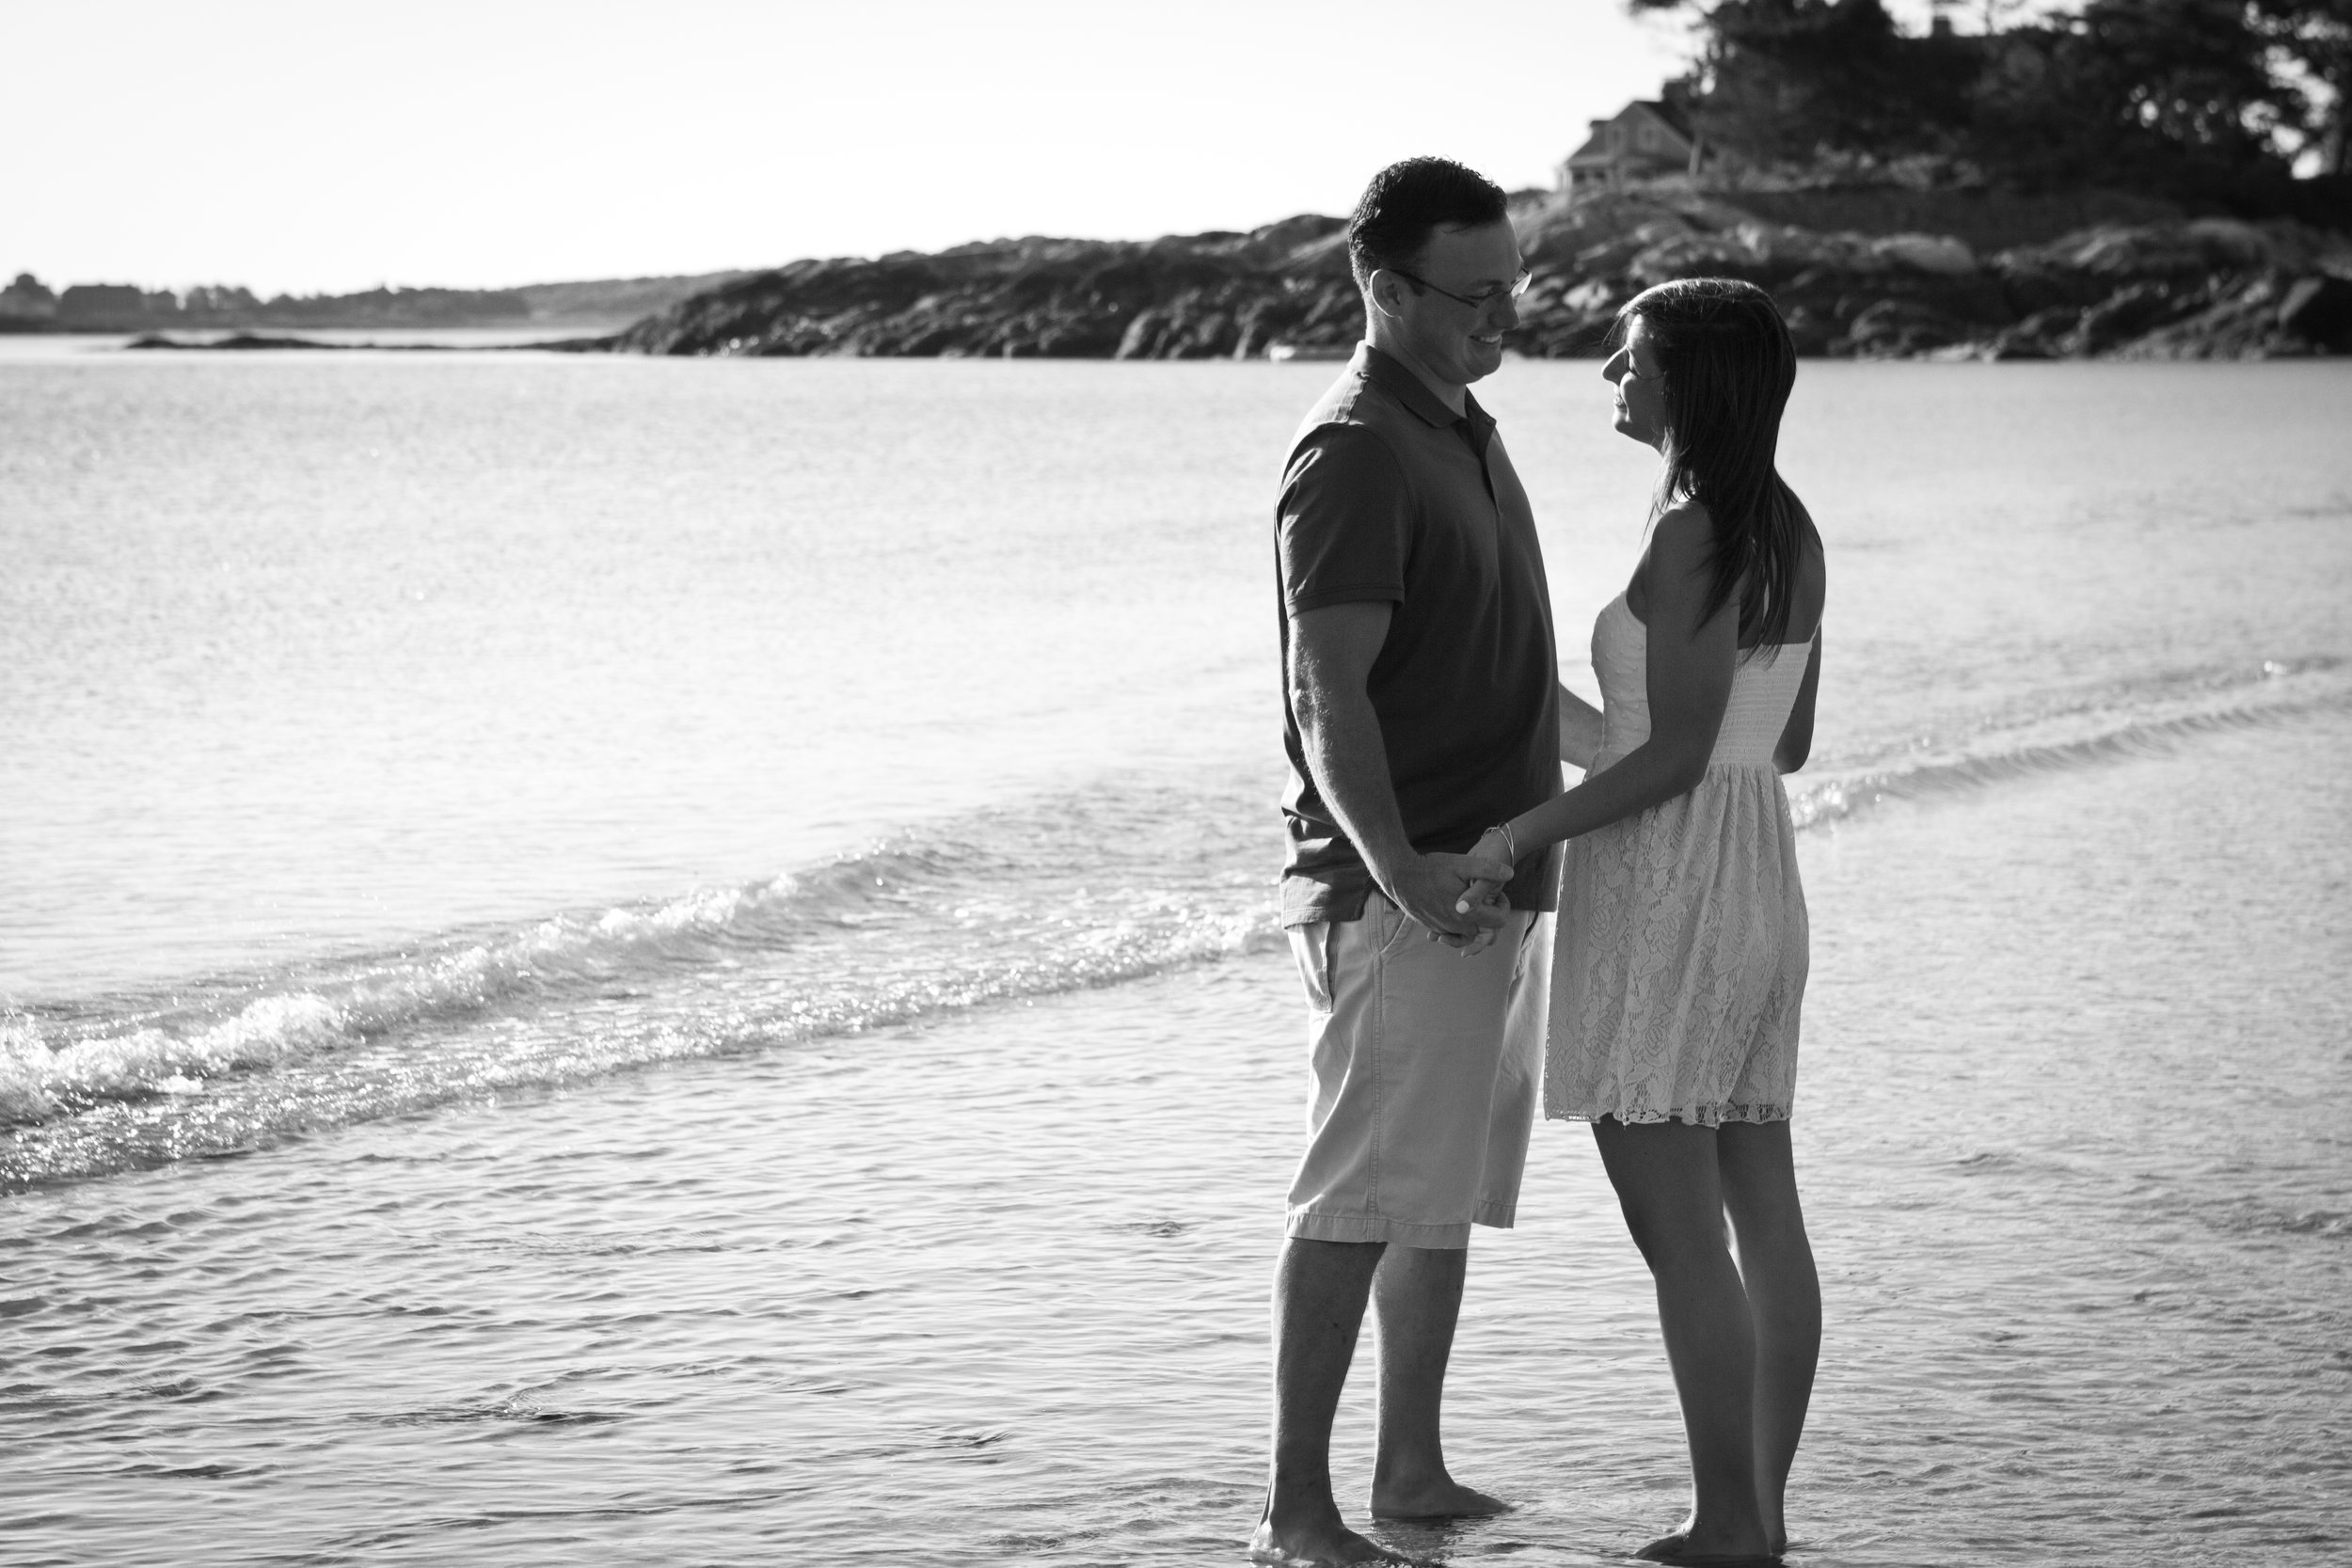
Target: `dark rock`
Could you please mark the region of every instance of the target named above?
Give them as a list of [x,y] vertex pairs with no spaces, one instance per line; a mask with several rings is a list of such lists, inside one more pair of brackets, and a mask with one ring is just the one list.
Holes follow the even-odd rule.
[[2082,310],[2106,297],[2114,289],[2111,280],[2089,275],[2041,255],[2006,252],[1993,259],[1992,273],[2010,309],[2023,317],[2058,309]]
[[1156,357],[1160,341],[1166,334],[1170,318],[1168,312],[1158,309],[1147,309],[1137,314],[1128,325],[1112,356],[1120,359],[1148,358]]
[[1631,258],[1624,270],[1642,288],[1675,279],[1708,277],[1727,277],[1769,286],[1777,273],[1767,251],[1738,234],[1688,233],[1670,237],[1644,248]]
[[1969,335],[1966,324],[1931,305],[1910,299],[1881,299],[1857,312],[1844,338],[1831,344],[1831,353],[1844,352],[1862,358],[1910,357],[1964,341]]
[[2078,308],[2062,306],[2041,310],[1997,334],[1987,345],[1987,357],[1995,360],[2047,360],[2065,356],[2067,341],[2078,326],[2083,313]]
[[2287,343],[2280,321],[2280,280],[2273,274],[2250,277],[2235,288],[2201,291],[2206,300],[2201,309],[2150,332],[2118,349],[2113,356],[2120,359],[2265,359],[2296,352],[2302,345]]
[[2096,356],[2113,349],[2126,341],[2193,311],[2203,301],[2165,282],[2152,281],[2126,286],[2086,310],[2065,342],[2067,352],[2074,356]]
[[1834,324],[1848,321],[1860,308],[1853,293],[1854,280],[1836,269],[1818,266],[1806,269],[1772,293],[1784,311],[1805,310]]
[[1814,357],[1827,356],[1840,335],[1836,320],[1803,305],[1784,309],[1784,318],[1796,352],[1800,356]]
[[2326,274],[2298,278],[2288,287],[2276,315],[2280,329],[2312,345],[2339,353],[2352,351],[2352,279]]

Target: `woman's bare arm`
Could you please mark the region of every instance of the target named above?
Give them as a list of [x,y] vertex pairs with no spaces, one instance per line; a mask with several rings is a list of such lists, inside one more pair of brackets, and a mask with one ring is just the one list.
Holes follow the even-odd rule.
[[1660,517],[1642,572],[1647,609],[1646,686],[1652,728],[1647,738],[1611,768],[1515,818],[1509,825],[1514,847],[1521,857],[1567,837],[1581,834],[1689,791],[1702,780],[1729,699],[1738,655],[1739,616],[1737,597],[1702,621],[1712,538],[1708,515],[1696,503],[1684,503]]
[[1811,642],[1806,670],[1785,729],[1776,744],[1773,760],[1779,773],[1792,773],[1802,768],[1809,756],[1823,650],[1823,633],[1818,626]]

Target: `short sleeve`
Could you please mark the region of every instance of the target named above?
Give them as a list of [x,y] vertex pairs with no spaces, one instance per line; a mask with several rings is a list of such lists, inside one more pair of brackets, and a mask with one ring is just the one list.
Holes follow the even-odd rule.
[[1333,604],[1370,601],[1403,602],[1409,537],[1410,504],[1401,468],[1378,435],[1359,425],[1331,424],[1315,431],[1300,443],[1285,474],[1278,506],[1278,552],[1283,607],[1290,615]]

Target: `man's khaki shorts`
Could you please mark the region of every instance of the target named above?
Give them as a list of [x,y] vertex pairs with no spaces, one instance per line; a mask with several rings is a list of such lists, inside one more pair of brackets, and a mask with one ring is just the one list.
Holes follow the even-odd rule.
[[1375,891],[1359,920],[1293,927],[1290,934],[1310,1006],[1310,1139],[1290,1192],[1287,1236],[1343,1243],[1390,1242],[1434,1250],[1467,1247],[1470,1224],[1512,1227],[1538,1093],[1549,984],[1551,916],[1514,911],[1489,947],[1471,957],[1437,941]]

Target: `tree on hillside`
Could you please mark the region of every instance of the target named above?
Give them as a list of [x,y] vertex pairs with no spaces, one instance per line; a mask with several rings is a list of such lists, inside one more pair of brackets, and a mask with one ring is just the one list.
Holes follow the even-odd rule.
[[1710,142],[1763,164],[1804,163],[1826,150],[1867,152],[1882,157],[1947,150],[1967,118],[1967,90],[1978,65],[1968,47],[1946,35],[1921,40],[1903,37],[1881,0],[1629,0],[1634,10],[1691,12],[1698,33],[1698,70],[1681,105]]
[[2250,0],[2251,24],[2268,48],[2273,74],[2282,78],[2300,102],[2299,151],[2312,154],[2315,172],[2328,175],[2345,174],[2346,103],[2352,96],[2352,0]]
[[2090,0],[2077,14],[2006,34],[1995,43],[1976,91],[1977,109],[1966,149],[1989,169],[2024,183],[2119,182],[2186,196],[2217,195],[2246,180],[2286,173],[2282,131],[2296,121],[2297,103],[2270,71],[2267,47],[2249,24],[2244,0]]
[[2293,160],[2302,155],[2331,172],[2342,169],[2345,93],[2352,81],[2352,0],[2092,0],[2014,23],[1970,35],[1939,26],[1922,37],[1902,32],[1877,0],[1627,0],[1634,11],[1682,12],[1693,23],[1700,69],[1687,108],[1710,140],[1762,164],[1801,164],[1836,151],[1884,159],[1929,152],[2017,185],[2117,183],[2229,205],[2279,205]]

